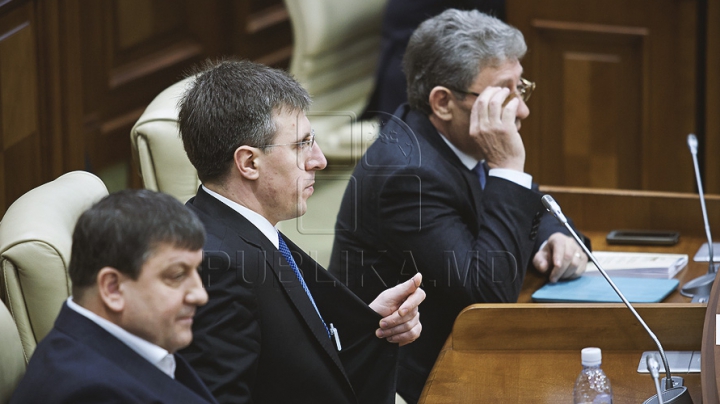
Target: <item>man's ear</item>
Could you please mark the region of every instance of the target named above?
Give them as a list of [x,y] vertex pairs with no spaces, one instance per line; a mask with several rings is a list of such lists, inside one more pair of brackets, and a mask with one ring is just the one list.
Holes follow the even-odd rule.
[[449,121],[452,119],[452,115],[455,105],[456,99],[451,95],[451,91],[445,87],[441,86],[436,86],[431,91],[429,98],[429,104],[434,114],[443,121]]
[[96,281],[100,298],[109,311],[118,313],[124,309],[125,303],[125,298],[121,286],[122,280],[126,278],[125,276],[116,269],[111,267],[103,267],[98,273]]
[[234,155],[234,162],[236,170],[245,178],[252,180],[256,180],[259,178],[259,174],[257,164],[257,159],[261,157],[261,153],[259,148],[256,148],[245,145],[236,148]]

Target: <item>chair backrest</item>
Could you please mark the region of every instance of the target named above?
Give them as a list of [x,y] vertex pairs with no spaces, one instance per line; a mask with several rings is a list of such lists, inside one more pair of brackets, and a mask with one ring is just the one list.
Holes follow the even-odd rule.
[[188,159],[179,134],[178,123],[178,103],[187,86],[191,83],[193,77],[189,77],[172,85],[159,94],[149,105],[131,130],[131,143],[134,157],[138,163],[145,188],[169,194],[175,197],[183,203],[195,195],[200,184],[196,171]]
[[373,89],[376,66],[380,50],[381,23],[386,0],[285,0],[293,28],[294,44],[290,72],[312,96],[313,104],[309,116],[324,152],[328,158],[357,158],[366,144],[374,138],[378,130],[375,122],[357,122],[357,116],[364,110]]
[[95,202],[108,194],[107,188],[99,178],[87,172],[75,171],[63,175],[55,180],[40,186],[28,192],[15,201],[8,209],[0,223],[0,296],[7,306],[17,325],[26,358],[30,357],[37,344],[51,329],[63,302],[70,295],[71,286],[67,271],[71,252],[72,235],[77,218]]
[[5,305],[0,301],[0,341],[3,341],[0,345],[0,404],[7,404],[15,388],[24,374],[26,369],[27,358],[25,358],[17,327],[13,319]]

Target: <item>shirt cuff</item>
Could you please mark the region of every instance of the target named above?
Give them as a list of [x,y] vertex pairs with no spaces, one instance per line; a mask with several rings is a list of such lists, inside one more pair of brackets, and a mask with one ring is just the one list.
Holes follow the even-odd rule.
[[502,178],[515,183],[528,189],[531,189],[532,183],[532,176],[526,173],[515,170],[510,169],[498,168],[490,169],[488,175],[490,176]]

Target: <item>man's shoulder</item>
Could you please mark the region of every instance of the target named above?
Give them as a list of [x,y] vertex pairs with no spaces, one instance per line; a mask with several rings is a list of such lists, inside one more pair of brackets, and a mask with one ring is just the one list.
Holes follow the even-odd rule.
[[[117,375],[121,369],[118,365],[113,363],[90,347],[60,331],[53,329],[38,345],[30,361],[25,375],[17,389],[12,402],[21,402],[32,397],[37,397],[40,387],[44,390],[53,391],[53,399],[74,394],[80,388],[92,389],[97,391],[97,386],[105,386],[110,375],[117,382]],[[112,391],[113,385],[109,384],[104,391]],[[115,338],[109,335],[108,338]]]

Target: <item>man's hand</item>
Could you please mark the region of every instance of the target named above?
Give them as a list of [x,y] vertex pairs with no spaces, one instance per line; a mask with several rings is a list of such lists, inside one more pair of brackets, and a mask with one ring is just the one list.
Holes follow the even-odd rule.
[[418,273],[414,277],[403,283],[382,292],[369,306],[383,317],[380,322],[380,327],[376,332],[377,338],[386,338],[388,342],[397,343],[402,346],[412,342],[420,336],[422,328],[419,318],[418,306],[425,298],[425,293],[420,287],[422,280],[422,275]]
[[535,255],[533,259],[533,264],[541,273],[545,273],[552,268],[549,278],[550,282],[556,282],[561,279],[570,279],[580,277],[585,270],[588,261],[588,257],[574,239],[561,233],[554,233],[549,237],[547,241]]
[[517,112],[520,100],[516,97],[503,107],[503,103],[510,93],[509,88],[487,87],[477,98],[471,109],[469,134],[481,150],[487,163],[490,168],[503,168],[512,169],[522,172],[524,171],[525,151],[523,143],[518,131],[518,126]]

